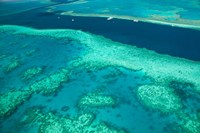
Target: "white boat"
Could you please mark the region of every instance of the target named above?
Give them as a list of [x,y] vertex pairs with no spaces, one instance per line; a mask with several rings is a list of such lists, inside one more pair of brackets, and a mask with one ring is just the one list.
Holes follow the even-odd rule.
[[108,17],[107,19],[108,21],[114,18],[112,17]]

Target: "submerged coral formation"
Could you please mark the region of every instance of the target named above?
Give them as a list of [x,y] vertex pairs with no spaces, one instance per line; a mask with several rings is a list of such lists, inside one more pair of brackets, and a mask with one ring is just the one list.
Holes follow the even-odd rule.
[[3,59],[7,57],[7,55],[3,54],[4,55],[0,55],[0,59]]
[[31,56],[38,50],[35,49],[31,49],[33,50],[27,51],[26,50],[25,55],[30,56]]
[[118,130],[112,127],[109,127],[106,123],[102,122],[99,124],[98,124],[94,132],[95,133],[100,133],[98,132],[105,133],[126,133],[124,130],[120,129],[118,129]]
[[182,125],[183,128],[186,132],[191,133],[199,133],[200,129],[200,120],[187,119],[185,120],[184,121]]
[[50,75],[38,81],[37,81],[30,86],[30,88],[32,92],[41,93],[47,95],[54,93],[55,93],[60,86],[63,82],[67,82],[68,80],[68,70],[63,68],[64,69],[61,69],[57,72]]
[[68,75],[67,77],[68,70],[64,69],[61,69],[57,72],[41,80],[35,82],[24,90],[12,90],[7,92],[0,95],[0,117],[3,117],[8,115],[14,111],[20,104],[28,100],[29,97],[34,93],[41,93],[45,95],[47,95],[55,93],[62,83],[68,81]]
[[38,74],[42,72],[42,68],[40,67],[33,67],[28,69],[23,73],[22,78],[28,80],[32,78]]
[[170,88],[154,85],[142,85],[144,86],[140,86],[137,91],[137,94],[142,103],[148,107],[160,110],[161,111],[166,113],[175,111],[181,108],[181,102],[178,96],[174,94],[173,90]]
[[125,133],[124,131],[120,129],[120,130],[112,128],[107,125],[103,123],[97,124],[94,122],[95,118],[94,114],[90,113],[85,113],[81,114],[76,117],[69,118],[62,116],[63,117],[53,114],[52,112],[48,112],[46,113],[42,111],[39,109],[33,109],[30,111],[28,111],[27,115],[23,118],[21,122],[25,124],[29,124],[30,123],[35,124],[39,124],[39,132],[44,133],[48,132],[57,133],[85,133],[89,132],[100,133],[98,132],[105,133],[110,133],[108,132],[115,133]]
[[28,100],[31,95],[31,92],[28,90],[20,90],[14,89],[16,90],[12,90],[4,93],[0,95],[0,117],[4,117],[9,115],[13,112],[14,112],[17,107],[24,102]]
[[80,133],[84,132],[85,128],[86,127],[91,124],[91,123],[94,119],[94,118],[93,114],[83,114],[79,116],[78,117],[73,119],[67,118],[61,118],[55,115],[50,112],[46,115],[47,114],[43,114],[43,116],[45,120],[42,120],[42,123],[39,128],[39,132],[44,133],[49,132],[56,133],[54,132],[63,133],[71,133],[73,132]]
[[104,95],[96,93],[91,93],[93,94],[88,94],[82,97],[79,102],[79,106],[95,107],[101,107],[110,106],[114,106],[116,103],[115,99],[111,96]]
[[[114,68],[122,67],[131,70],[141,70],[151,81],[150,85],[141,85],[136,92],[140,101],[146,106],[165,113],[175,112],[183,110],[181,101],[178,95],[169,87],[172,82],[176,82],[187,83],[191,85],[191,91],[199,93],[200,91],[200,84],[199,80],[200,74],[200,63],[180,58],[168,56],[169,55],[162,55],[146,49],[138,48],[134,46],[126,45],[112,41],[103,37],[94,35],[80,31],[72,30],[34,30],[34,29],[16,26],[0,26],[0,32],[9,34],[10,35],[21,35],[34,38],[35,37],[46,37],[57,40],[65,38],[69,38],[78,42],[77,45],[84,45],[86,49],[81,53],[77,53],[77,58],[70,59],[66,61],[67,68],[60,69],[60,70],[49,75],[40,76],[44,78],[42,78],[33,83],[29,86],[27,91],[16,91],[16,95],[12,92],[2,94],[0,99],[1,111],[1,116],[4,116],[9,113],[24,101],[33,93],[40,93],[46,95],[55,93],[63,83],[69,80],[68,74],[74,72],[78,68],[82,70],[91,71],[108,67],[116,67]],[[72,119],[72,118],[59,117],[52,113],[42,113],[36,111],[37,114],[34,113],[30,116],[33,121],[39,121],[40,126],[39,131],[42,132],[86,132],[86,129],[96,133],[103,132],[119,132],[119,130],[110,127],[104,124],[100,124],[93,127],[94,120],[94,116],[87,113]],[[79,102],[79,106],[93,107],[112,106],[116,104],[116,101],[111,96],[95,94],[82,96]],[[199,125],[197,121],[186,117],[185,118],[181,117],[183,121],[182,128],[189,132],[196,132],[198,133]],[[18,60],[12,64],[7,65],[6,70],[10,71],[16,68],[19,64]],[[31,75],[35,72],[29,72],[25,75]]]
[[5,73],[6,72],[10,72],[17,68],[19,65],[20,67],[20,62],[18,58],[15,58],[11,59],[11,60],[4,68]]
[[199,133],[200,129],[200,119],[198,118],[196,119],[192,118],[183,112],[181,112],[181,111],[177,113],[177,116],[181,119],[180,124],[183,129],[186,133]]

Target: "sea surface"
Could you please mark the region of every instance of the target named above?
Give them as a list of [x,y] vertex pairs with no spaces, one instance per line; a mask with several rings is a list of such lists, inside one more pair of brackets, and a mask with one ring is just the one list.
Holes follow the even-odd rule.
[[32,1],[22,0],[2,0],[0,3],[0,133],[121,133],[200,133],[200,29],[200,4],[198,0],[192,0],[187,5],[180,2],[185,2],[185,0],[163,2],[157,1],[151,2],[147,0],[142,1],[132,0],[126,2],[118,0],[114,2],[110,0],[103,1],[97,0],[44,0],[43,2],[36,0]]

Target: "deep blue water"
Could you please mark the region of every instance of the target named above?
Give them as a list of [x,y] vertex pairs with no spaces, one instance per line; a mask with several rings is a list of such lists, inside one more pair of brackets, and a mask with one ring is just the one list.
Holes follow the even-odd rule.
[[170,26],[153,24],[140,22],[136,23],[128,20],[113,19],[108,22],[106,18],[92,17],[85,17],[63,16],[57,15],[53,13],[44,13],[42,8],[41,9],[33,10],[19,14],[2,17],[0,17],[0,24],[5,24],[20,25],[43,29],[49,28],[54,29],[62,28],[75,29],[79,29],[83,31],[87,31],[96,34],[102,35],[109,38],[113,40],[132,45],[136,45],[138,47],[146,48],[164,54],[168,54],[174,56],[185,58],[193,60],[200,61],[200,31],[195,30],[191,29],[174,27]]

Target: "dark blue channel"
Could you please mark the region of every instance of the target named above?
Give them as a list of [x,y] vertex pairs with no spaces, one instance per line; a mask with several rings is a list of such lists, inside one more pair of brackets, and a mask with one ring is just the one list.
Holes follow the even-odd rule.
[[174,27],[170,26],[154,24],[141,22],[136,23],[129,20],[113,19],[109,21],[105,18],[93,17],[84,17],[64,16],[58,15],[59,11],[55,13],[50,13],[44,12],[44,9],[39,9],[8,16],[0,17],[0,24],[2,25],[4,24],[19,25],[43,29],[49,28],[54,29],[61,29],[65,28],[70,29],[76,29],[90,32],[96,34],[102,35],[116,41],[123,43],[153,50],[159,53],[166,54],[178,57],[186,58],[191,60],[200,61],[200,31],[191,29]]

